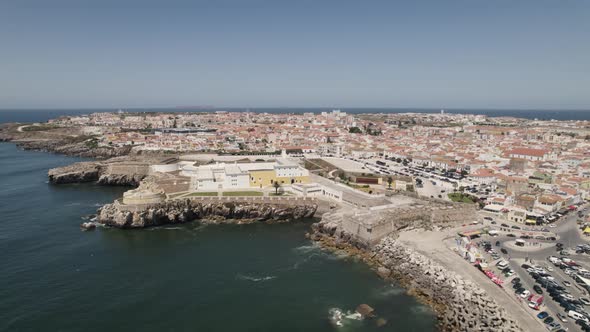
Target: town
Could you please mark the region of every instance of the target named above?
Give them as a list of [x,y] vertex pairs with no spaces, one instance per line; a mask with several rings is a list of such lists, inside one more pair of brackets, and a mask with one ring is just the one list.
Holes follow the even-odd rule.
[[[19,128],[24,131],[77,127],[85,134],[85,144],[93,147],[111,149],[126,147],[135,155],[162,155],[145,166],[146,177],[139,188],[126,192],[113,208],[118,213],[165,202],[180,202],[186,199],[199,202],[286,203],[295,206],[320,205],[322,220],[314,237],[327,244],[326,235],[339,237],[359,247],[374,250],[391,240],[393,233],[403,246],[443,264],[444,268],[460,275],[444,280],[472,280],[516,321],[515,325],[526,330],[546,329],[553,331],[572,329],[590,330],[590,314],[585,308],[590,302],[590,246],[586,237],[590,234],[589,202],[590,196],[590,122],[545,120],[448,113],[391,113],[352,114],[339,110],[318,113],[190,112],[147,113],[117,112],[61,117],[42,124],[25,125]],[[484,318],[491,314],[483,310],[471,323],[453,321],[452,314],[446,320],[447,328],[497,327],[506,317]],[[137,216],[109,223],[125,227],[149,226],[154,224],[137,222]],[[460,303],[467,306],[470,301],[460,298]],[[383,263],[381,273],[390,274]]]

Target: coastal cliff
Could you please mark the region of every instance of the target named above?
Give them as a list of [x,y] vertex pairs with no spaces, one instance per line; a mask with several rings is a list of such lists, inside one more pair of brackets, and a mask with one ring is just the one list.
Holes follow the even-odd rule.
[[122,156],[124,157],[113,158],[103,161],[80,162],[65,166],[51,169],[47,172],[50,183],[57,184],[93,182],[103,185],[130,186],[136,187],[150,174],[150,164],[155,161],[149,157],[139,156]]
[[168,201],[139,208],[132,206],[123,205],[117,202],[106,205],[99,209],[97,215],[97,221],[102,224],[119,228],[142,228],[161,225],[184,223],[196,220],[210,224],[225,223],[242,224],[255,222],[278,223],[313,217],[317,209],[317,205],[313,204],[298,205],[243,202],[203,202],[189,199]]
[[90,134],[84,131],[82,127],[57,127],[46,124],[31,124],[9,123],[0,125],[0,142],[11,142],[16,144],[20,148],[24,150],[28,150],[49,152],[73,156],[102,159],[106,159],[114,157],[127,155],[132,151],[131,146],[118,147],[110,146],[98,146],[96,139],[96,135]]
[[487,331],[491,332],[504,331],[523,331],[503,308],[498,305],[486,292],[474,283],[447,269],[431,259],[397,241],[395,233],[382,239],[378,244],[372,247],[368,247],[363,243],[357,243],[352,235],[338,229],[337,225],[331,222],[320,222],[312,225],[312,233],[308,236],[323,247],[335,251],[345,252],[353,256],[360,258],[375,270],[382,278],[395,280],[407,289],[409,294],[414,296],[431,307],[436,312],[439,322],[439,326],[442,331]]

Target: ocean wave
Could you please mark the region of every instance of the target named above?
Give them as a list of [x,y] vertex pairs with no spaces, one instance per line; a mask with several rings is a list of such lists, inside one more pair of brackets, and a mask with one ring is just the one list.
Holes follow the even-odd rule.
[[255,282],[268,281],[276,278],[276,276],[269,276],[257,277],[240,274],[238,274],[237,277],[237,279],[246,280]]
[[72,203],[68,203],[63,206],[69,207],[72,206],[79,206],[82,204],[79,202],[70,202]]
[[309,244],[311,245],[304,245],[297,247],[293,248],[294,251],[305,253],[312,252],[310,251],[315,251],[321,249],[318,245],[314,244]]
[[362,320],[362,315],[357,312],[348,311],[344,312],[341,308],[330,308],[328,312],[330,321],[334,326],[339,328],[343,327],[347,325],[353,321],[358,321]]

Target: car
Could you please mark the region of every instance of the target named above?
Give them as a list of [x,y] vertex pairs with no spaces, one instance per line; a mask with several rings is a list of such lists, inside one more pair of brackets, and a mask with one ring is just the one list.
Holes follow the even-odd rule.
[[501,226],[504,227],[508,228],[510,226],[504,223],[502,223]]
[[549,324],[553,322],[554,320],[554,318],[550,316],[546,317],[543,321],[545,324]]
[[501,252],[504,254],[508,254],[507,250],[505,248],[501,248]]
[[518,283],[513,284],[513,289],[517,290],[522,288],[522,284],[518,282]]
[[586,298],[582,297],[579,300],[585,305],[590,305],[590,300]]
[[505,235],[508,237],[516,237],[516,235],[510,233],[510,234]]
[[498,223],[495,221],[491,221],[492,226],[493,225],[496,225]]
[[567,317],[564,315],[560,313],[557,313],[557,317],[563,322],[566,323],[564,322],[568,322]]
[[561,324],[554,322],[550,323],[546,323],[546,328],[550,331],[555,331],[561,328]]
[[535,286],[534,284],[533,289],[537,294],[543,294],[543,291],[540,286],[536,285]]
[[530,295],[530,291],[526,290],[524,290],[524,291],[520,293],[520,297],[522,298],[526,298]]
[[537,313],[537,318],[542,319],[544,319],[550,315],[547,312],[543,311],[541,312],[538,314]]
[[524,269],[528,269],[532,267],[531,266],[527,264],[523,264],[520,266]]
[[572,285],[569,281],[565,280],[564,279],[563,283],[565,286],[569,287],[573,286]]
[[515,225],[510,227],[513,229],[517,229],[519,230],[522,229],[518,226]]
[[576,324],[579,319],[587,324],[589,323],[588,318],[587,318],[583,315],[580,313],[573,310],[569,310],[568,312],[568,316],[571,318],[576,320]]
[[496,246],[500,246],[500,241],[496,241],[495,244]]
[[513,284],[520,283],[521,279],[518,277],[516,277],[512,279],[511,282]]

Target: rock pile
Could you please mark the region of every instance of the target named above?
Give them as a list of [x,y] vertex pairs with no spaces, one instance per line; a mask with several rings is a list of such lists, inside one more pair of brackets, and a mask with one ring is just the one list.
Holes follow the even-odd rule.
[[439,315],[439,323],[443,331],[521,331],[515,321],[509,317],[508,313],[502,308],[482,289],[471,281],[463,279],[460,275],[446,269],[427,257],[398,243],[392,237],[386,237],[370,251],[379,263],[378,272],[383,277],[392,277],[401,281],[408,289],[410,293],[415,294],[434,305]]
[[187,199],[182,200],[175,200],[147,206],[137,209],[130,209],[116,202],[99,208],[97,222],[119,228],[140,228],[168,224],[186,223],[195,220],[199,220],[204,223],[231,223],[240,224],[258,222],[276,223],[313,217],[318,205],[313,204],[303,205],[272,204],[262,203],[232,202],[203,202]]
[[341,230],[336,222],[320,222],[312,225],[313,232],[308,237],[329,249],[342,251],[361,258],[374,269],[380,277],[387,279],[394,279],[407,289],[409,294],[414,296],[431,307],[437,314],[439,321],[439,326],[442,331],[522,331],[505,310],[501,307],[482,289],[471,281],[463,279],[460,275],[445,268],[431,259],[397,242],[394,235],[383,238],[378,244],[372,247]]

